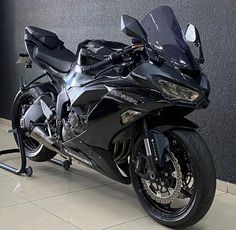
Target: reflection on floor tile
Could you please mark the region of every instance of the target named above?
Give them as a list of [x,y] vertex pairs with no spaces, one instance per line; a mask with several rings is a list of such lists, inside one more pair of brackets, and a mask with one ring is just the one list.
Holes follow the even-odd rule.
[[[25,200],[19,196],[13,193],[14,192],[9,192],[9,191],[5,189],[0,187],[0,208],[2,207],[11,206],[17,204],[26,202],[26,200]],[[1,223],[0,221],[0,225],[1,227]]]
[[79,229],[55,216],[30,203],[26,204],[18,205],[0,209],[0,225],[2,230],[11,230],[15,229],[24,230],[22,229],[27,230],[31,229],[36,230],[50,230],[54,229],[59,230],[77,230]]
[[117,182],[102,174],[101,174],[94,170],[87,167],[82,164],[79,164],[76,162],[75,161],[71,169],[71,172],[75,174],[80,175],[89,179],[98,181],[99,182],[103,184],[110,184],[119,183]]
[[89,180],[83,177],[68,172],[61,175],[35,175],[30,178],[23,176],[19,177],[13,176],[4,177],[0,177],[0,182],[1,186],[21,196],[25,199],[30,201],[44,198],[63,194],[76,191],[87,189],[99,186],[102,186],[102,184],[93,180]]
[[112,184],[108,186],[118,191],[123,193],[127,193],[128,194],[136,197],[136,195],[132,185],[128,185],[119,183],[114,183],[116,184]]
[[[171,229],[159,224],[153,220],[149,217],[144,217],[146,218],[143,218],[132,221],[122,224],[114,226],[107,228],[107,230],[133,230],[131,229],[140,230],[167,230]],[[184,228],[187,230],[213,230],[216,228],[211,228],[211,227],[201,223],[200,223],[188,228]]]
[[146,214],[141,207],[135,197],[128,195],[124,192],[117,191],[109,186],[102,186],[104,187],[95,188],[90,190],[82,191],[52,198],[42,200],[34,202],[41,207],[62,218],[77,226],[82,229],[91,230],[101,229],[135,219],[146,216]]

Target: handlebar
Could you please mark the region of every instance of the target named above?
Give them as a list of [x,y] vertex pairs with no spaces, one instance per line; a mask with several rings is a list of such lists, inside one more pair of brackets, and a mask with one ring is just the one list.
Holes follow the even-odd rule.
[[[118,64],[122,63],[123,59],[123,56],[135,50],[134,46],[127,46],[129,47],[125,47],[122,51],[112,53],[110,56],[99,62],[91,65],[82,67],[82,71],[85,73],[92,71],[107,65],[110,64]],[[159,55],[156,50],[151,44],[148,43],[144,45],[146,46],[152,50],[155,54],[158,54],[158,57],[154,57],[156,58],[153,60],[158,66],[161,66],[165,61],[165,59]],[[150,59],[150,57],[148,54],[148,58]],[[136,49],[138,48],[137,46]]]
[[112,63],[112,64],[116,64],[121,63],[123,59],[122,58],[123,55],[126,54],[132,50],[132,48],[130,47],[128,47],[126,48],[120,52],[115,52],[110,55],[110,56],[99,62],[88,66],[83,67],[82,70],[84,73],[92,71],[104,66],[105,66]]
[[110,58],[110,56],[107,58],[106,58],[103,60],[97,63],[83,67],[82,70],[84,73],[92,71],[106,65],[110,64],[112,61]]

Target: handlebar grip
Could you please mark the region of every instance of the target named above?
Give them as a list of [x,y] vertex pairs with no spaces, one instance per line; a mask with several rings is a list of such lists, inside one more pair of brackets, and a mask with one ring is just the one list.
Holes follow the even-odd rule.
[[83,67],[83,72],[87,72],[92,71],[106,65],[111,63],[113,64],[117,64],[121,63],[123,59],[122,58],[123,55],[131,51],[130,47],[129,49],[124,50],[121,52],[115,52],[110,55],[110,56],[103,60],[97,63],[87,66]]
[[87,66],[83,67],[83,72],[86,72],[84,73],[95,70],[96,69],[111,63],[112,61],[110,57],[107,58],[97,63]]

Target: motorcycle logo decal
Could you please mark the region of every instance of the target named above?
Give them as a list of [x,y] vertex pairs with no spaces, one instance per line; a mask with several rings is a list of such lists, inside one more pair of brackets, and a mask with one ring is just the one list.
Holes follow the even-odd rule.
[[64,149],[65,152],[70,155],[74,157],[74,159],[75,159],[82,162],[91,166],[93,165],[91,161],[87,159],[81,157],[72,153],[66,149]]
[[109,92],[111,94],[124,100],[134,104],[136,105],[138,104],[138,100],[135,99],[122,93],[122,92],[121,90],[117,90],[111,87],[105,86]]
[[98,48],[95,48],[95,45],[91,44],[87,44],[86,47],[94,53],[96,53],[101,49],[105,47],[102,46]]
[[91,166],[92,166],[92,165],[91,161],[85,159],[78,156],[76,156],[76,160],[77,159],[82,162]]

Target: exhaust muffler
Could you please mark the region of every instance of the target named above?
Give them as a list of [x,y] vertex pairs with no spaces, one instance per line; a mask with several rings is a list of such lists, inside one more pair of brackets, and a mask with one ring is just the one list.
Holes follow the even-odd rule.
[[31,131],[30,136],[31,137],[37,141],[42,144],[47,148],[51,150],[56,152],[65,158],[72,158],[87,165],[92,166],[93,164],[94,163],[81,152],[76,152],[71,149],[67,148],[60,144],[62,143],[58,143],[52,140],[51,137],[46,134],[40,127],[37,126]]
[[58,146],[57,147],[56,142],[51,139],[51,137],[46,134],[40,127],[36,126],[37,127],[34,127],[30,134],[30,138],[31,137],[37,141],[42,144],[47,148],[58,153],[62,155],[67,155],[68,157],[68,154],[65,154],[63,150]]

